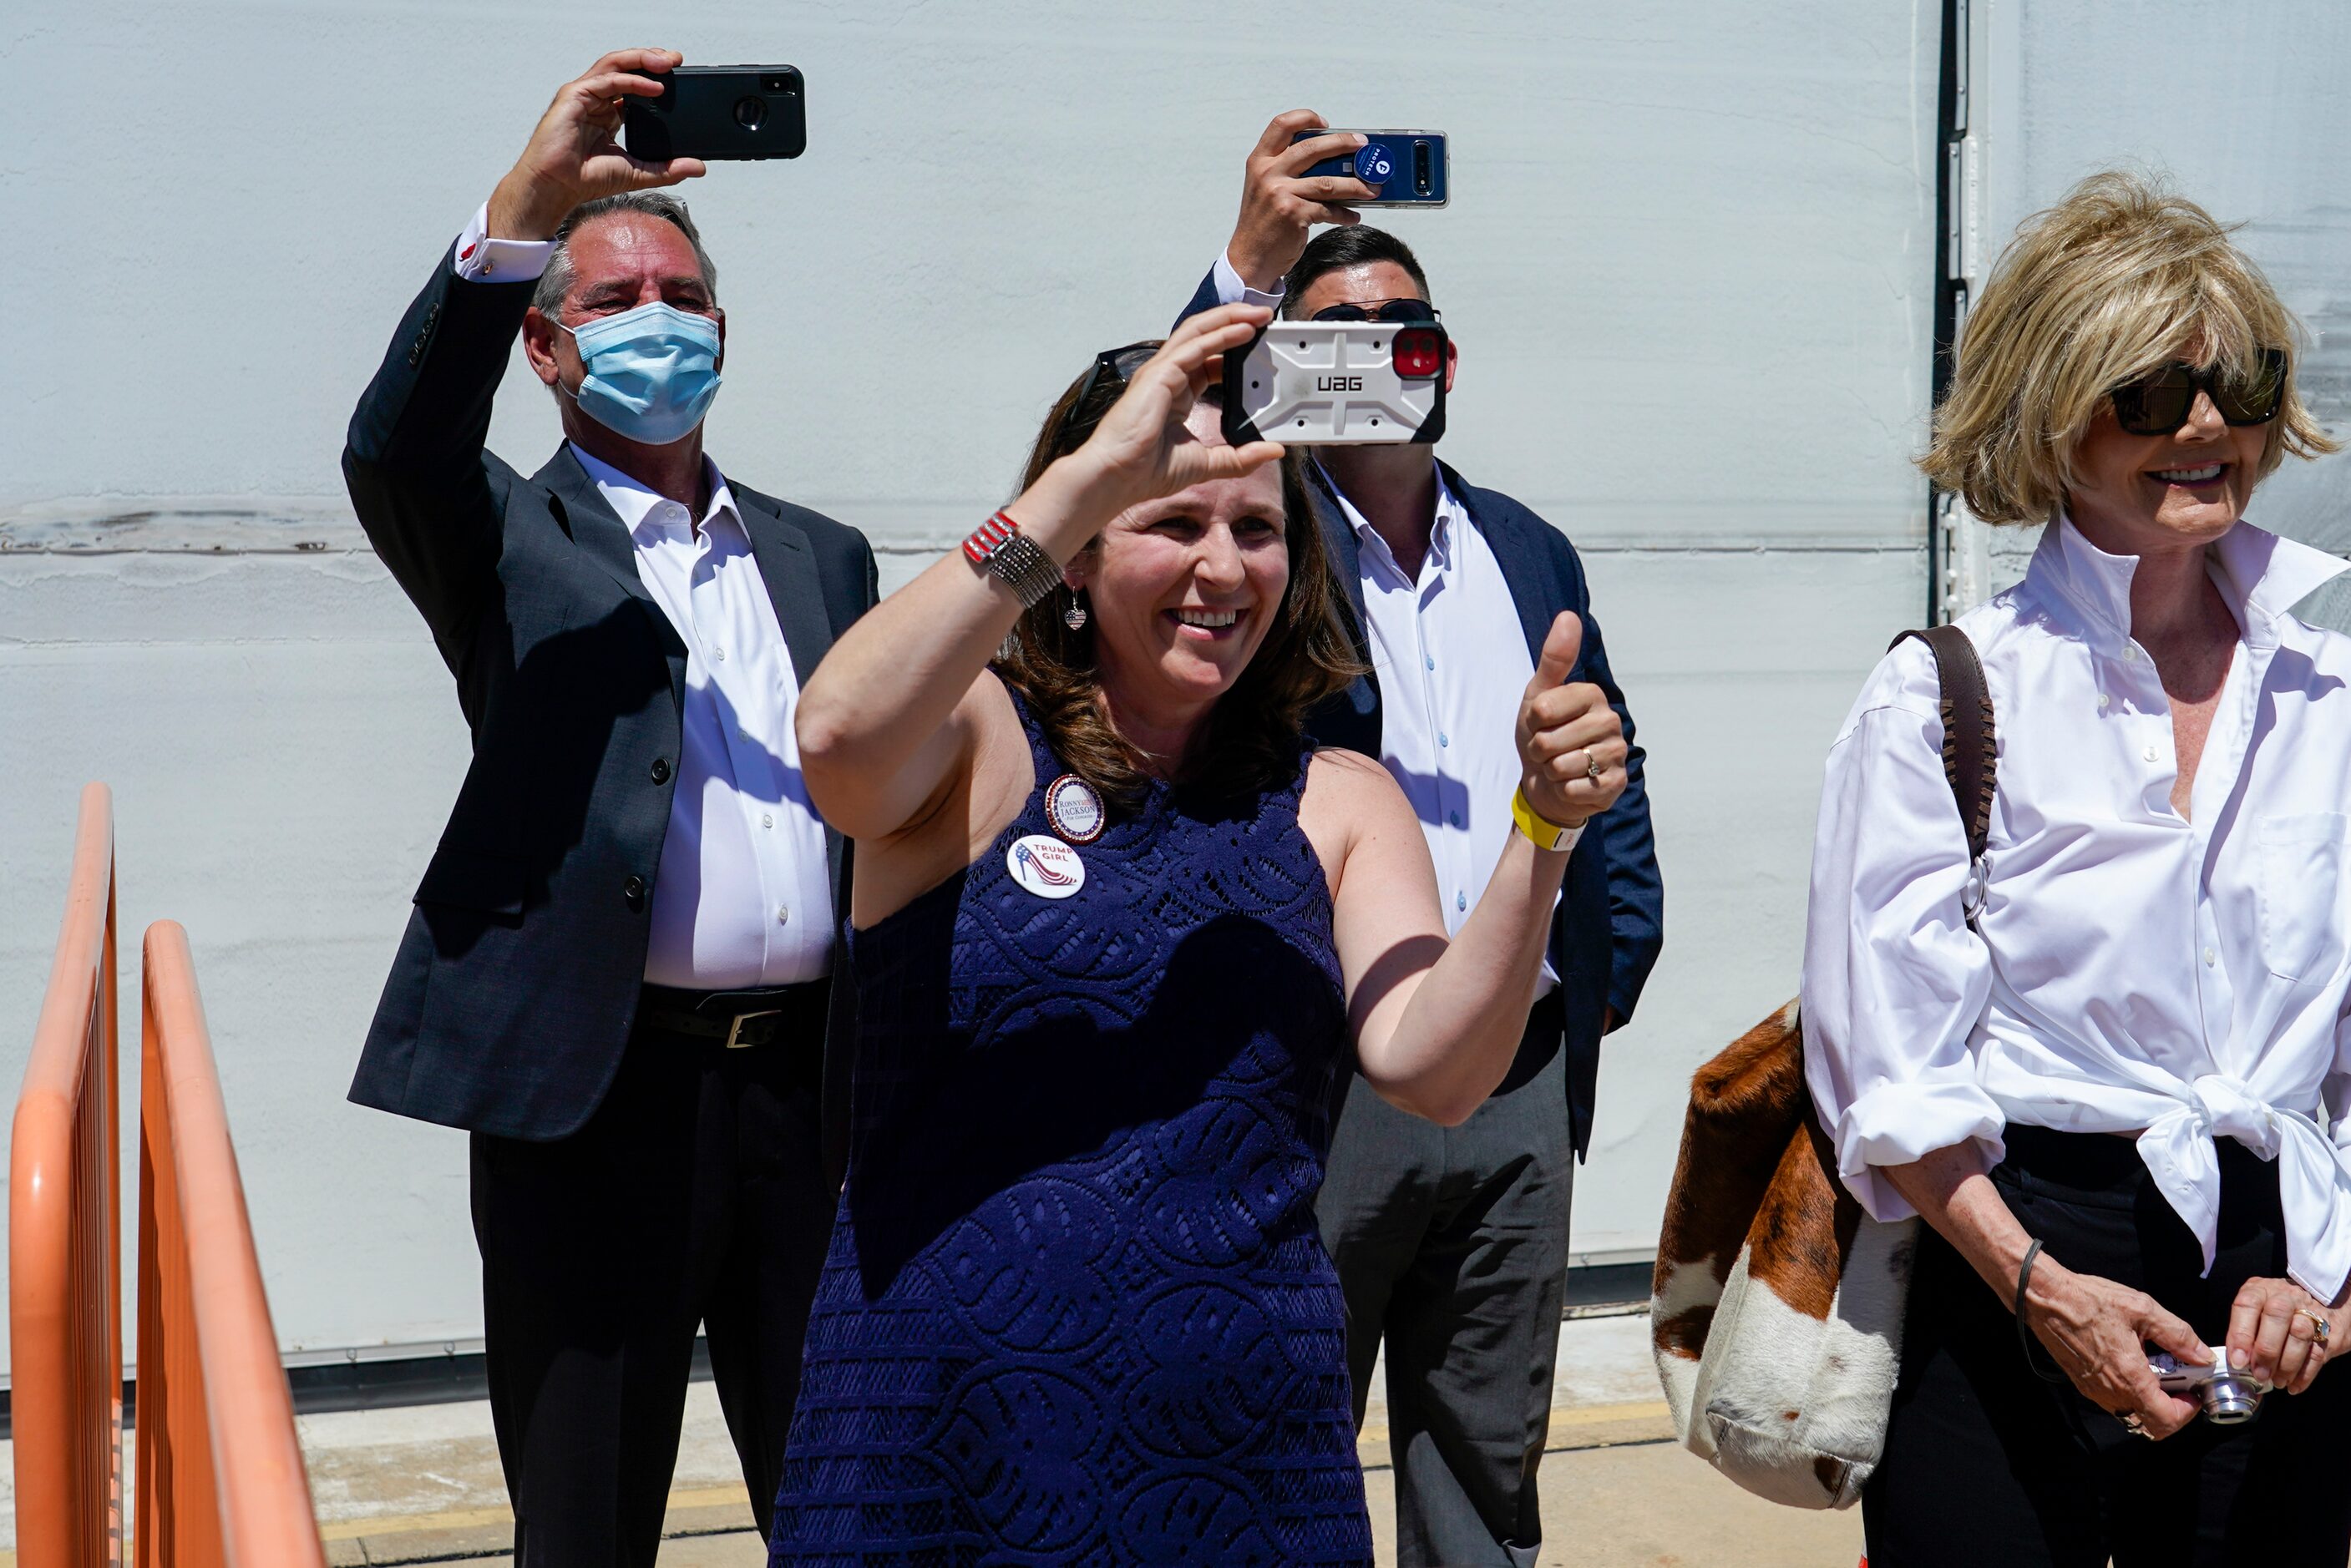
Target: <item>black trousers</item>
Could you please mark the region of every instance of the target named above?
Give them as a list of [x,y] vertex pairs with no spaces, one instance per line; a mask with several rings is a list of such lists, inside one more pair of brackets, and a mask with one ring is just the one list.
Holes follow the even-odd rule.
[[1357,1428],[1363,1427],[1375,1358],[1385,1340],[1388,1438],[1395,1474],[1399,1568],[1531,1568],[1541,1536],[1536,1475],[1546,1440],[1563,1296],[1573,1170],[1556,994],[1539,1002],[1518,1061],[1502,1086],[1459,1127],[1447,1128],[1394,1107],[1352,1075],[1317,1209],[1319,1226],[1340,1275],[1348,1314],[1348,1353]]
[[[2223,1428],[2200,1419],[2160,1443],[2136,1438],[2067,1385],[2048,1384],[2027,1364],[2009,1309],[1941,1237],[1922,1226],[1885,1455],[1862,1497],[1870,1568],[2343,1568],[2351,1552],[2351,1372],[2326,1366],[2303,1397],[2270,1393],[2252,1422]],[[2064,1266],[2146,1290],[2217,1348],[2224,1341],[2231,1303],[2244,1280],[2286,1272],[2276,1170],[2231,1139],[2220,1139],[2221,1201],[2217,1261],[2205,1279],[2198,1241],[2155,1188],[2130,1138],[2011,1126],[2007,1158],[1992,1176],[2021,1223]],[[2035,1365],[2054,1373],[2036,1345]]]
[[676,1455],[696,1329],[706,1327],[712,1370],[759,1526],[767,1532],[799,1376],[802,1342],[834,1208],[819,1156],[821,1007],[809,1030],[758,1047],[728,1050],[721,1042],[640,1029],[599,1109],[577,1135],[540,1144],[475,1134],[471,1150],[473,1219],[483,1266],[487,1371],[494,1421],[516,1522],[516,1562],[523,1568],[653,1568]]

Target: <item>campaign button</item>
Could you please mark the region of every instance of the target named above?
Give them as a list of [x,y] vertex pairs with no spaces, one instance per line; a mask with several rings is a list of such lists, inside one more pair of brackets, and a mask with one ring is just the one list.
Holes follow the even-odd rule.
[[1072,774],[1061,775],[1048,787],[1045,797],[1047,821],[1058,835],[1073,844],[1085,845],[1099,837],[1106,826],[1106,815],[1101,796],[1078,775]]
[[1044,835],[1029,835],[1017,840],[1007,851],[1007,867],[1013,879],[1025,889],[1041,898],[1059,899],[1070,898],[1081,889],[1085,877],[1083,863],[1074,848],[1060,840]]

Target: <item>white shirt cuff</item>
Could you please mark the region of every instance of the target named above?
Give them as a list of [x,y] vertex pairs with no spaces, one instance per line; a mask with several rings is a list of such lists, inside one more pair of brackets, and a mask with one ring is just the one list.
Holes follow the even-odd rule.
[[1877,1175],[1876,1168],[1909,1164],[1939,1148],[1973,1141],[1980,1148],[1987,1171],[2004,1158],[2005,1115],[1981,1088],[1967,1080],[1949,1078],[1908,1083],[1882,1083],[1863,1094],[1828,1131],[1836,1148],[1840,1176],[1866,1211],[1883,1222],[1909,1218],[1917,1212],[1889,1182]]
[[509,283],[533,281],[543,274],[554,249],[554,241],[520,241],[488,237],[486,202],[462,232],[453,250],[453,267],[457,276],[469,281]]
[[1212,273],[1219,305],[1244,304],[1277,309],[1285,294],[1284,286],[1270,292],[1258,290],[1245,284],[1224,253],[1219,253],[1213,265]]

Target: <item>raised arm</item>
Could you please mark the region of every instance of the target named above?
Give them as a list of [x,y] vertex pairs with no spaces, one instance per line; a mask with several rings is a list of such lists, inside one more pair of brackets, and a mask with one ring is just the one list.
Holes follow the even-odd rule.
[[[535,270],[502,281],[460,275],[468,255],[444,251],[428,283],[412,305],[350,420],[342,466],[358,518],[387,567],[416,603],[452,660],[472,606],[487,584],[496,558],[496,510],[483,461],[492,402],[535,288]],[[630,157],[615,142],[623,98],[658,94],[661,86],[647,74],[666,72],[680,61],[674,50],[632,49],[606,54],[586,73],[559,89],[517,161],[492,193],[475,243],[546,241],[579,202],[613,192],[672,184],[704,171],[698,160],[676,160],[657,165]]]
[[1348,131],[1292,142],[1298,131],[1326,129],[1324,119],[1313,110],[1297,109],[1279,114],[1270,122],[1246,161],[1242,202],[1233,234],[1176,321],[1225,304],[1247,303],[1271,306],[1280,301],[1285,275],[1302,252],[1315,223],[1352,224],[1361,220],[1358,213],[1344,202],[1375,198],[1377,189],[1354,178],[1304,175],[1314,163],[1350,153],[1364,144],[1364,137]]
[[[855,839],[888,838],[927,816],[969,772],[987,713],[1003,706],[987,665],[1019,616],[1021,601],[1009,587],[953,550],[859,620],[835,645],[801,692],[796,721],[802,767],[811,799],[827,821]],[[1240,476],[1280,456],[1280,447],[1264,441],[1238,448],[1196,443],[1183,424],[1195,399],[1217,370],[1221,352],[1248,343],[1269,313],[1254,306],[1228,306],[1193,317],[1131,379],[1124,393],[1081,450],[1056,462],[1006,511],[1058,566],[1064,565],[1111,520],[1134,504],[1209,480]]]
[[463,626],[496,562],[496,511],[482,460],[493,399],[531,294],[530,283],[475,284],[455,276],[445,251],[436,257],[434,275],[406,313],[350,421],[341,466],[355,514],[380,558],[421,611],[453,666],[458,657]]
[[[1343,822],[1348,830],[1336,888],[1334,925],[1361,1071],[1377,1092],[1401,1107],[1449,1126],[1465,1120],[1501,1081],[1520,1044],[1561,880],[1574,842],[1541,850],[1523,833],[1512,833],[1483,895],[1448,946],[1426,841],[1401,792],[1382,768],[1348,753],[1324,753],[1315,759],[1324,798],[1308,802],[1319,822]],[[1615,713],[1595,685],[1561,683],[1576,661],[1583,629],[1577,617],[1563,612],[1553,624],[1521,706],[1518,730],[1524,797],[1540,821],[1573,830],[1610,806],[1623,788],[1625,748]]]

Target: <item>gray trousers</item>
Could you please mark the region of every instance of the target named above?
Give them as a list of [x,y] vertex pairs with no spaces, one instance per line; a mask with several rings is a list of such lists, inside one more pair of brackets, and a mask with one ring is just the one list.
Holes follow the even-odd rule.
[[1502,1087],[1462,1126],[1449,1129],[1391,1106],[1358,1077],[1352,1079],[1334,1133],[1317,1220],[1343,1286],[1356,1426],[1362,1428],[1375,1357],[1384,1338],[1389,1433],[1396,1501],[1399,1568],[1532,1568],[1541,1535],[1536,1478],[1545,1443],[1562,1312],[1573,1168],[1562,1050],[1528,1050]]

